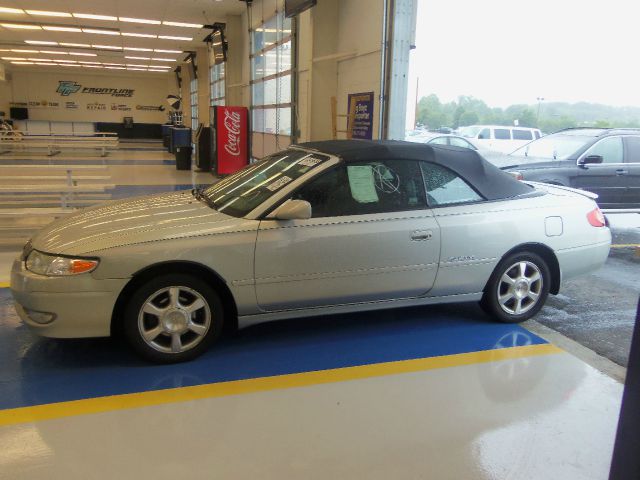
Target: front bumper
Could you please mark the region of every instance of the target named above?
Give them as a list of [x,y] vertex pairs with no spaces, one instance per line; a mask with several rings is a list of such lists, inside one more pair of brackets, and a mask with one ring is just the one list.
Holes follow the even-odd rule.
[[[97,337],[110,335],[111,319],[114,306],[119,294],[125,286],[127,279],[117,279],[97,280],[91,274],[63,277],[51,277],[35,274],[27,270],[23,261],[16,259],[12,267],[10,288],[16,303],[16,311],[24,323],[33,331],[41,336],[59,338]],[[50,323],[42,324],[35,321],[28,314],[29,310],[39,312],[53,313],[55,317]]]

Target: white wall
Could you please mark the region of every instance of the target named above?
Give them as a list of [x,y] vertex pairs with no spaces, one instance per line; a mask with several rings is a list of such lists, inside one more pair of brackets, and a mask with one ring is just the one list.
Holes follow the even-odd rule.
[[9,80],[11,73],[7,71],[5,73],[5,80],[3,81],[0,80],[0,111],[5,112],[5,118],[8,119],[9,113],[10,103],[12,99],[12,95],[11,84]]
[[[7,89],[0,81],[0,111],[6,103],[29,103],[29,118],[33,120],[108,122],[121,122],[124,116],[133,117],[136,123],[164,123],[167,118],[167,109],[166,96],[170,93],[175,93],[173,74],[149,73],[138,75],[120,74],[116,75],[100,74],[88,74],[80,71],[68,69],[57,71],[49,71],[25,69],[14,69]],[[134,90],[131,97],[113,96],[109,94],[81,93],[84,87],[126,89]],[[60,81],[72,81],[83,86],[78,92],[63,96],[56,91]],[[140,107],[163,107],[164,111],[145,110]]]
[[[384,0],[324,0],[298,17],[298,119],[299,141],[316,140],[326,140],[332,138],[331,96],[336,96],[338,114],[348,114],[348,95],[353,93],[374,92],[374,107],[373,138],[378,138],[380,103],[380,81],[382,65],[381,52],[382,26]],[[346,118],[338,118],[337,123],[338,130],[346,130]],[[338,134],[338,138],[345,138],[345,134]]]

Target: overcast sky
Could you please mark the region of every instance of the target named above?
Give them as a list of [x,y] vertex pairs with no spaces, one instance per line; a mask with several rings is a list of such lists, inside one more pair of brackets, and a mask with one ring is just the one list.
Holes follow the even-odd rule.
[[537,0],[530,2],[507,0],[418,0],[418,14],[416,40],[417,49],[413,51],[409,88],[410,106],[415,101],[416,77],[419,77],[419,98],[435,92],[442,101],[451,101],[462,95],[470,95],[483,100],[491,107],[503,107],[516,103],[536,104],[536,97],[544,97],[545,101],[588,102],[622,106],[640,106],[640,3],[635,0],[608,0],[604,2],[592,0]]

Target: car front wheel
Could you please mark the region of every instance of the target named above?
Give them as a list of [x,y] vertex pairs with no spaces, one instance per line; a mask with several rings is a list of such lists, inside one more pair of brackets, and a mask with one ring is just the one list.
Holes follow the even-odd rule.
[[485,289],[481,304],[486,312],[500,321],[508,323],[518,323],[533,317],[543,306],[548,296],[551,278],[550,270],[545,261],[538,254],[522,252],[514,254],[502,260],[494,271]]
[[192,359],[203,353],[221,334],[223,322],[223,307],[218,295],[208,284],[193,276],[184,274],[168,274],[154,278],[140,286],[132,295],[125,310],[124,323],[124,331],[125,337],[136,352],[146,359],[159,363],[173,363]]

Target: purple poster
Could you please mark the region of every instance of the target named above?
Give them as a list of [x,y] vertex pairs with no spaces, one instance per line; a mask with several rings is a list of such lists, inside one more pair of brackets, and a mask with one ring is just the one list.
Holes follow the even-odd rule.
[[348,138],[359,139],[372,139],[373,125],[374,92],[365,92],[365,93],[348,94],[348,125],[347,123]]

